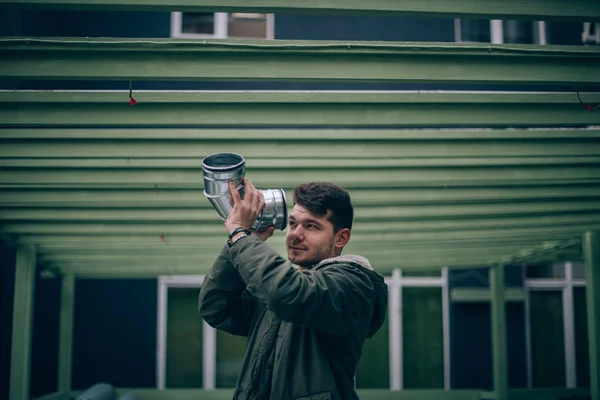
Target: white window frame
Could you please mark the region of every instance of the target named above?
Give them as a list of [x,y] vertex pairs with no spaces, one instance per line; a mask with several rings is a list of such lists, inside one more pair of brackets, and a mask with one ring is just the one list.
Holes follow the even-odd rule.
[[[173,276],[158,276],[157,317],[157,335],[156,358],[156,389],[161,390],[166,389],[167,325],[168,317],[167,313],[168,307],[168,288],[195,288],[200,289],[204,279],[204,275],[190,276],[173,275]],[[202,389],[207,390],[213,390],[216,386],[216,345],[217,337],[216,330],[203,321],[203,382]]]
[[[594,24],[590,22],[583,22],[582,39],[582,44],[596,44],[600,45],[600,21]],[[594,30],[596,31],[592,35],[592,26],[595,26]]]
[[448,268],[444,266],[441,270],[441,277],[403,277],[401,269],[393,269],[391,277],[384,278],[388,286],[389,348],[390,390],[404,390],[403,373],[403,316],[402,291],[404,287],[440,287],[442,290],[442,317],[443,339],[444,379],[444,390],[450,390],[451,375],[450,374],[450,304],[448,280]]
[[[389,374],[390,390],[403,390],[403,346],[402,323],[403,319],[402,292],[403,287],[440,287],[442,291],[442,317],[443,339],[444,379],[444,390],[450,390],[450,304],[448,280],[448,270],[445,266],[441,271],[441,277],[403,277],[400,269],[393,270],[391,277],[386,277],[384,281],[388,284],[389,346],[390,369]],[[204,279],[204,275],[174,275],[172,276],[159,276],[157,286],[158,291],[157,304],[156,389],[161,390],[166,389],[167,327],[168,293],[168,288],[195,288],[200,289]],[[203,321],[203,389],[212,390],[216,388],[216,359],[217,337],[216,330]]]
[[[205,39],[225,39],[229,37],[228,32],[228,21],[229,13],[218,12],[214,14],[214,34],[206,34],[184,33],[182,31],[182,12],[171,12],[170,36],[174,38]],[[275,36],[275,14],[266,14],[266,39],[272,40]]]
[[[504,44],[504,37],[503,20],[490,20],[490,43],[495,44]],[[543,45],[548,45],[547,32],[547,25],[545,21],[535,21],[533,24],[533,30],[534,44]],[[455,42],[470,43],[479,43],[477,42],[462,41],[461,28],[461,19],[457,18],[454,21],[454,36]]]
[[565,363],[565,376],[566,388],[571,389],[577,387],[576,363],[576,354],[575,350],[576,346],[575,335],[574,312],[574,304],[573,289],[576,287],[586,287],[585,279],[577,279],[573,278],[573,262],[564,262],[565,277],[562,279],[558,278],[529,278],[524,281],[524,286],[526,290],[525,305],[526,352],[527,357],[527,372],[528,380],[527,384],[529,389],[533,389],[532,364],[531,325],[530,295],[531,291],[562,291],[562,297],[563,323],[564,335]]

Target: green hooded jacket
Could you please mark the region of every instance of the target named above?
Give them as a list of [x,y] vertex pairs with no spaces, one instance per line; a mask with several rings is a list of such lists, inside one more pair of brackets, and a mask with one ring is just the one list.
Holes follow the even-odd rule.
[[309,269],[300,270],[279,255],[267,244],[257,237],[249,236],[239,240],[230,248],[225,245],[205,279],[199,295],[199,313],[212,327],[234,334],[248,337],[246,355],[234,395],[235,400],[289,399],[300,400],[345,400],[358,399],[354,389],[354,377],[365,339],[373,336],[383,324],[387,307],[387,287],[382,276],[373,270],[365,258],[352,255],[340,256],[325,260]]

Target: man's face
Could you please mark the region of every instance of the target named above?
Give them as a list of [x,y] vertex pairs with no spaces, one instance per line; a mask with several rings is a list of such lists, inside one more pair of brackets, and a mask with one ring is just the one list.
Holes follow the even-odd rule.
[[333,257],[337,255],[336,240],[337,236],[333,230],[333,224],[327,219],[327,215],[320,217],[314,215],[300,205],[295,205],[292,210],[289,217],[289,226],[286,237],[286,244],[289,261],[304,268],[315,264],[324,259]]

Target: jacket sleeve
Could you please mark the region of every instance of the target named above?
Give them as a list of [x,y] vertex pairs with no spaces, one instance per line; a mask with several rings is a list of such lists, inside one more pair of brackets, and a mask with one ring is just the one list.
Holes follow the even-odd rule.
[[248,237],[239,241],[230,251],[232,262],[246,284],[246,288],[258,301],[263,302],[272,310],[279,319],[340,336],[345,336],[367,330],[371,314],[375,305],[375,291],[373,284],[366,271],[360,266],[342,263],[333,264],[315,271],[307,270],[301,271],[280,256],[266,244],[256,237]]
[[208,324],[216,329],[222,330],[235,335],[248,336],[255,305],[251,295],[246,291],[244,282],[229,260],[228,247],[224,246],[204,280],[199,295],[199,313]]

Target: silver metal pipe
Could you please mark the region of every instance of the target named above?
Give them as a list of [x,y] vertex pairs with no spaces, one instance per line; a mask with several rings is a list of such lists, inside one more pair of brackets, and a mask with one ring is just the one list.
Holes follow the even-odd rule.
[[[233,208],[233,199],[229,190],[228,182],[233,181],[242,199],[244,195],[244,187],[241,180],[245,177],[245,160],[241,155],[233,153],[216,153],[203,159],[202,164],[204,179],[204,193],[222,219],[226,220]],[[283,230],[287,227],[287,204],[284,189],[258,190],[264,195],[265,206],[252,226],[253,231],[263,231],[269,226],[274,225],[276,229]]]

